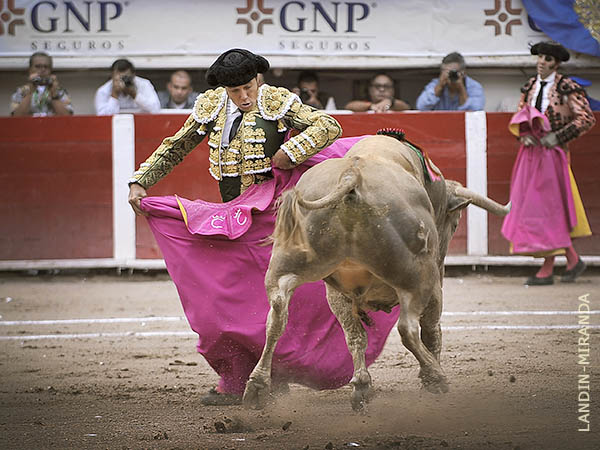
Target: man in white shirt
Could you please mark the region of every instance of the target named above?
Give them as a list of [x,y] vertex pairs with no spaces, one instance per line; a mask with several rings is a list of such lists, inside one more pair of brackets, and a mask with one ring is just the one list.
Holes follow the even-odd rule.
[[118,59],[112,64],[111,69],[112,75],[110,80],[98,88],[95,95],[95,110],[98,115],[110,115],[125,112],[158,113],[160,110],[160,102],[157,94],[152,84],[149,80],[136,76],[133,64],[128,59]]

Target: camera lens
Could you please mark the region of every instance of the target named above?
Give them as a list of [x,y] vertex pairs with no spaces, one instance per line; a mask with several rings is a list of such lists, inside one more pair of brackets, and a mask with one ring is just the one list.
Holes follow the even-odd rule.
[[301,98],[302,102],[305,102],[310,99],[310,92],[306,89],[301,89],[300,96],[300,100]]
[[450,70],[448,74],[450,80],[453,81],[457,81],[459,77],[458,71],[454,70]]

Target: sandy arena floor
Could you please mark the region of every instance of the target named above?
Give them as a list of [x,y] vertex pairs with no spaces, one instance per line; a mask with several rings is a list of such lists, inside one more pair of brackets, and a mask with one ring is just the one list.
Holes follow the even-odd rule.
[[[451,392],[437,397],[420,389],[417,360],[402,347],[397,331],[393,330],[383,353],[370,369],[378,393],[365,414],[355,414],[350,407],[350,388],[318,392],[296,385],[263,411],[249,411],[241,407],[201,407],[199,397],[218,381],[216,376],[195,350],[195,338],[184,318],[174,285],[166,275],[91,275],[29,276],[2,274],[0,278],[0,449],[269,449],[531,449],[600,449],[600,275],[588,274],[573,285],[527,288],[522,285],[523,278],[475,274],[445,279],[443,367],[451,382]],[[578,364],[579,315],[565,312],[577,310],[585,294],[591,310],[590,363],[585,374],[591,375],[589,386],[577,385],[583,366]],[[589,412],[590,432],[577,431],[587,426],[578,413],[580,392],[590,393]]]

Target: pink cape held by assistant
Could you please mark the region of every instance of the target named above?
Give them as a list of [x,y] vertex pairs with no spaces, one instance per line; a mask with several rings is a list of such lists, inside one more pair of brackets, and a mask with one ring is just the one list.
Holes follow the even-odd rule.
[[[342,157],[351,146],[363,137],[340,139],[295,169],[287,171],[274,169],[272,180],[251,187],[240,196],[226,204],[211,203],[200,200],[191,201],[178,197],[148,197],[142,200],[142,208],[149,213],[148,222],[163,254],[168,271],[176,286],[189,324],[198,335],[197,349],[221,378],[219,384],[221,392],[242,394],[249,376],[257,362],[264,346],[269,305],[264,285],[264,279],[271,253],[271,245],[264,245],[274,228],[276,208],[275,203],[282,192],[294,186],[308,168],[328,158]],[[334,389],[348,383],[353,373],[352,359],[346,345],[343,330],[330,310],[326,299],[324,282],[301,285],[295,292],[290,304],[288,325],[276,348],[272,369],[274,382],[295,382],[318,389]],[[390,331],[397,322],[400,310],[396,306],[390,314],[381,311],[369,313],[374,325],[366,327],[368,336],[367,363],[371,364],[381,352]]]
[[[521,145],[513,168],[510,197],[512,207],[503,224],[501,232],[512,244],[513,253],[534,255],[571,246],[571,233],[578,221],[572,188],[576,189],[565,152],[559,147],[547,148],[540,145],[532,146]],[[532,135],[538,140],[550,130],[549,119],[535,108],[527,105],[512,117],[509,126],[510,131],[517,136]]]

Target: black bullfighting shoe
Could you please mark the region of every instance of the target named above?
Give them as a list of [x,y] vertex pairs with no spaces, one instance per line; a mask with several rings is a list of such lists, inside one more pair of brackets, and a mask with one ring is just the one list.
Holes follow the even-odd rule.
[[553,275],[551,275],[547,277],[540,277],[532,276],[528,278],[524,284],[528,286],[536,286],[549,285],[553,285],[554,283]]
[[579,257],[577,264],[571,269],[565,271],[561,278],[561,282],[568,283],[576,282],[575,281],[586,269],[586,264]]
[[223,406],[240,405],[242,402],[242,396],[234,394],[220,393],[213,387],[209,392],[201,397],[200,401],[202,405],[207,406]]

